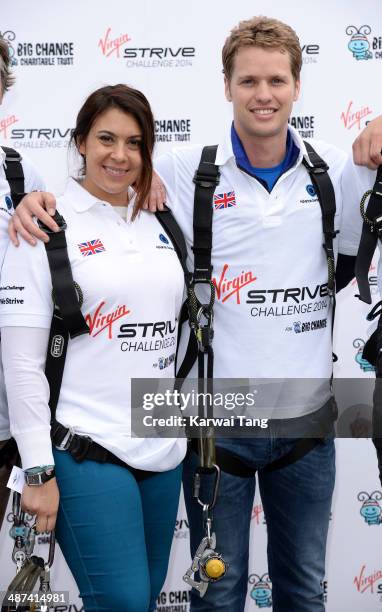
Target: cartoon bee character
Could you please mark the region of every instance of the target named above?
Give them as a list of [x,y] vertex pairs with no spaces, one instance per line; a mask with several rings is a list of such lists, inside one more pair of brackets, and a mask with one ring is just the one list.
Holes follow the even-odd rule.
[[371,59],[373,56],[369,50],[370,46],[367,36],[371,32],[371,28],[367,25],[363,25],[358,29],[354,26],[348,26],[346,30],[347,35],[351,36],[348,46],[349,50],[353,53],[353,57],[358,60],[364,60]]

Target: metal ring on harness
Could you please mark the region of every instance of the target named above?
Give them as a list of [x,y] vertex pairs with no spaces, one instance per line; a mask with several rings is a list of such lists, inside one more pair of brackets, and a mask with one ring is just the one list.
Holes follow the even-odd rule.
[[364,194],[361,199],[360,204],[360,209],[361,215],[365,223],[366,223],[371,226],[375,225],[374,224],[374,221],[370,220],[367,216],[365,210],[365,203],[367,199],[373,192],[373,190],[369,190],[364,193]]

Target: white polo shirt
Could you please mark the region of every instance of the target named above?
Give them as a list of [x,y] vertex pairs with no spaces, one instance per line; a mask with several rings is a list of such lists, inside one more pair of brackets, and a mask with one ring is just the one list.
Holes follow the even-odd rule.
[[[2,266],[4,256],[8,243],[8,237],[7,232],[9,220],[13,212],[13,204],[10,195],[10,190],[9,185],[6,179],[3,165],[5,160],[5,154],[0,146],[0,271]],[[8,412],[1,359],[0,354],[0,441],[8,439],[10,436]],[[45,189],[44,183],[30,161],[23,155],[22,164],[25,181],[25,191],[41,190]],[[8,293],[8,290],[0,284],[0,298]]]
[[[58,421],[82,435],[87,435],[133,467],[157,471],[171,469],[180,463],[186,453],[185,439],[139,439],[130,437],[130,378],[172,377],[174,373],[178,315],[182,301],[184,280],[181,265],[169,239],[154,215],[144,211],[131,223],[133,203],[129,205],[127,222],[123,221],[111,205],[95,198],[72,179],[57,206],[67,223],[66,237],[73,278],[81,287],[84,297],[82,311],[90,328],[90,336],[84,335],[70,340],[56,417]],[[9,246],[3,266],[2,284],[24,287],[21,304],[18,290],[9,291],[9,298],[17,298],[14,304],[0,304],[0,327],[15,326],[50,328],[52,312],[52,286],[46,252],[42,242],[33,248],[23,241],[19,249]],[[49,421],[37,430],[39,422],[31,410],[27,418],[17,414],[12,429],[25,466],[51,462]]]
[[[329,385],[316,381],[291,393],[291,379],[329,379],[332,371],[331,326],[331,303],[327,293],[328,269],[324,251],[321,208],[302,160],[306,152],[302,139],[294,129],[290,128],[294,140],[300,151],[296,164],[281,176],[270,194],[259,181],[236,166],[229,132],[218,148],[216,162],[220,167],[221,177],[214,196],[212,265],[216,296],[215,306],[214,373],[217,378],[288,378],[284,396],[279,398],[272,413],[275,418],[299,416],[320,408],[330,395]],[[154,166],[165,183],[168,196],[167,202],[184,232],[189,250],[189,264],[192,268],[194,185],[192,180],[200,160],[202,146],[196,146],[186,149],[178,148],[158,158]],[[356,255],[361,227],[359,206],[349,206],[344,195],[357,187],[353,178],[356,170],[348,156],[337,148],[322,142],[312,141],[312,145],[329,166],[329,174],[334,186],[337,206],[335,224],[340,233],[334,241],[335,252]],[[348,171],[346,184],[341,184],[345,167]]]

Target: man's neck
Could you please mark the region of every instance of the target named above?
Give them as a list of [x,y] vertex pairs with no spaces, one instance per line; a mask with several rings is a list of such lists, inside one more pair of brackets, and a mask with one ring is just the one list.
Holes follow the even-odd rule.
[[262,137],[250,136],[241,133],[240,129],[235,128],[240,139],[251,165],[258,168],[270,168],[279,165],[285,157],[286,153],[287,133],[288,129],[286,125],[285,129],[285,133],[272,136]]

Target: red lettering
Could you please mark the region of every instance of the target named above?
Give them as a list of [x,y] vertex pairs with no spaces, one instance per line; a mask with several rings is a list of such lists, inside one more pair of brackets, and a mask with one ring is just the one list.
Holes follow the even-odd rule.
[[115,322],[116,321],[124,316],[128,315],[130,312],[125,305],[118,306],[115,310],[104,315],[101,311],[106,302],[102,302],[96,309],[93,315],[89,314],[85,315],[85,320],[89,327],[91,336],[95,337],[105,329],[108,329],[108,338],[112,340],[112,327]]
[[359,110],[355,112],[351,112],[351,109],[354,102],[350,101],[348,107],[346,111],[341,113],[341,118],[344,124],[345,128],[350,129],[355,125],[359,125],[358,126],[359,131],[361,127],[361,119],[371,114],[372,114],[372,110],[367,106],[363,107]]
[[10,115],[12,116],[9,116],[4,119],[0,120],[0,135],[1,133],[6,140],[7,137],[7,128],[12,125],[16,123],[18,120],[15,115]]
[[126,43],[132,39],[125,33],[114,39],[110,38],[111,30],[110,26],[106,31],[103,39],[100,39],[98,45],[101,49],[102,54],[108,58],[112,53],[115,53],[117,57],[120,57],[120,50],[122,46]]
[[217,299],[222,301],[222,303],[228,300],[231,296],[235,295],[237,304],[240,304],[240,290],[245,286],[255,281],[258,278],[253,276],[251,271],[242,273],[232,279],[227,279],[225,276],[229,266],[225,264],[218,282],[215,278],[212,279],[215,287]]
[[366,566],[363,565],[360,572],[359,576],[354,578],[354,583],[356,587],[359,592],[364,593],[369,588],[371,593],[374,593],[374,584],[382,578],[382,571],[380,570],[375,571],[374,573],[368,576],[365,576],[365,570]]

